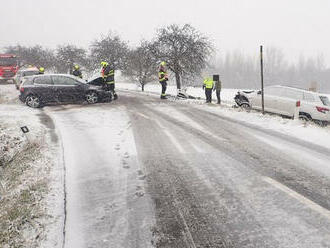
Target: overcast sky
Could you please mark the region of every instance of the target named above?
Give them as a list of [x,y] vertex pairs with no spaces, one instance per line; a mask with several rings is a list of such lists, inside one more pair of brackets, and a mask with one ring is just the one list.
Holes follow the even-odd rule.
[[238,49],[247,54],[252,55],[258,53],[259,47],[262,43],[265,47],[274,46],[282,48],[288,59],[292,61],[297,61],[301,53],[306,56],[316,56],[323,53],[328,66],[330,66],[330,0],[189,0],[167,0],[162,1],[154,0],[38,0],[1,0],[0,31],[0,47],[18,44],[29,45],[40,44],[52,48],[59,44],[74,44],[87,47],[90,42],[111,30],[117,33],[132,45],[138,44],[139,40],[152,38],[156,28],[173,23],[181,24],[189,23],[212,39],[217,48],[220,55]]

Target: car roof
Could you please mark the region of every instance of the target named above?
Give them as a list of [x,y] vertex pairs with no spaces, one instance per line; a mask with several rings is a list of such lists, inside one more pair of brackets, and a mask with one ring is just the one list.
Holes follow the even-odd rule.
[[269,86],[266,87],[278,87],[292,89],[297,90],[303,92],[309,93],[317,95],[318,95],[322,94],[318,92],[315,92],[304,89],[296,87],[283,85],[273,85]]
[[33,68],[28,68],[19,70],[19,72],[33,71],[39,71],[39,69],[35,67],[31,67]]

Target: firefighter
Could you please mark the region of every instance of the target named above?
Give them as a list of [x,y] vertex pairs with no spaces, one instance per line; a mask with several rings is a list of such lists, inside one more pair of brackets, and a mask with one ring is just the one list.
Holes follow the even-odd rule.
[[45,70],[44,67],[40,67],[39,69],[39,73],[37,74],[42,74],[40,75],[44,74]]
[[115,91],[115,87],[114,72],[114,68],[107,62],[104,61],[100,63],[102,64],[101,74],[105,84],[104,86],[105,90],[110,92],[113,96],[114,101],[115,100],[119,97],[118,96]]
[[80,69],[79,65],[74,65],[73,72],[72,70],[72,75],[76,76],[77,77],[82,78],[82,73]]
[[162,62],[161,63],[159,69],[158,78],[159,76],[159,83],[161,84],[162,88],[161,94],[160,98],[163,99],[167,99],[166,95],[166,91],[167,85],[168,77],[166,69],[166,62],[164,61]]
[[207,77],[204,79],[203,88],[204,90],[205,88],[206,103],[211,103],[212,99],[212,90],[214,86],[214,82],[212,78],[211,77]]
[[219,79],[220,80],[216,80],[215,82],[213,91],[216,91],[217,103],[217,104],[221,104],[221,96],[220,96],[222,84],[221,80]]

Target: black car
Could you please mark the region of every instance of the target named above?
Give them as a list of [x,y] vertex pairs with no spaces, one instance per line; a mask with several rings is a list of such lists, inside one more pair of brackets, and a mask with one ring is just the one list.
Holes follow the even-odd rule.
[[97,85],[93,82],[88,83],[74,76],[65,74],[47,74],[43,75],[38,75],[27,77],[24,79],[20,87],[20,100],[25,103],[30,107],[37,108],[49,103],[66,103],[87,101],[89,103],[95,103],[103,101],[111,101],[111,94],[103,89],[101,84]]

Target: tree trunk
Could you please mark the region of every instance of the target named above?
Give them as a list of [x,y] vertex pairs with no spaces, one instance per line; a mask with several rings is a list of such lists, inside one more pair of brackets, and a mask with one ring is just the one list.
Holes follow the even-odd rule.
[[177,85],[177,89],[181,89],[181,81],[180,74],[179,73],[175,73],[176,83]]
[[145,84],[143,83],[141,84],[142,92],[144,92],[144,88]]

